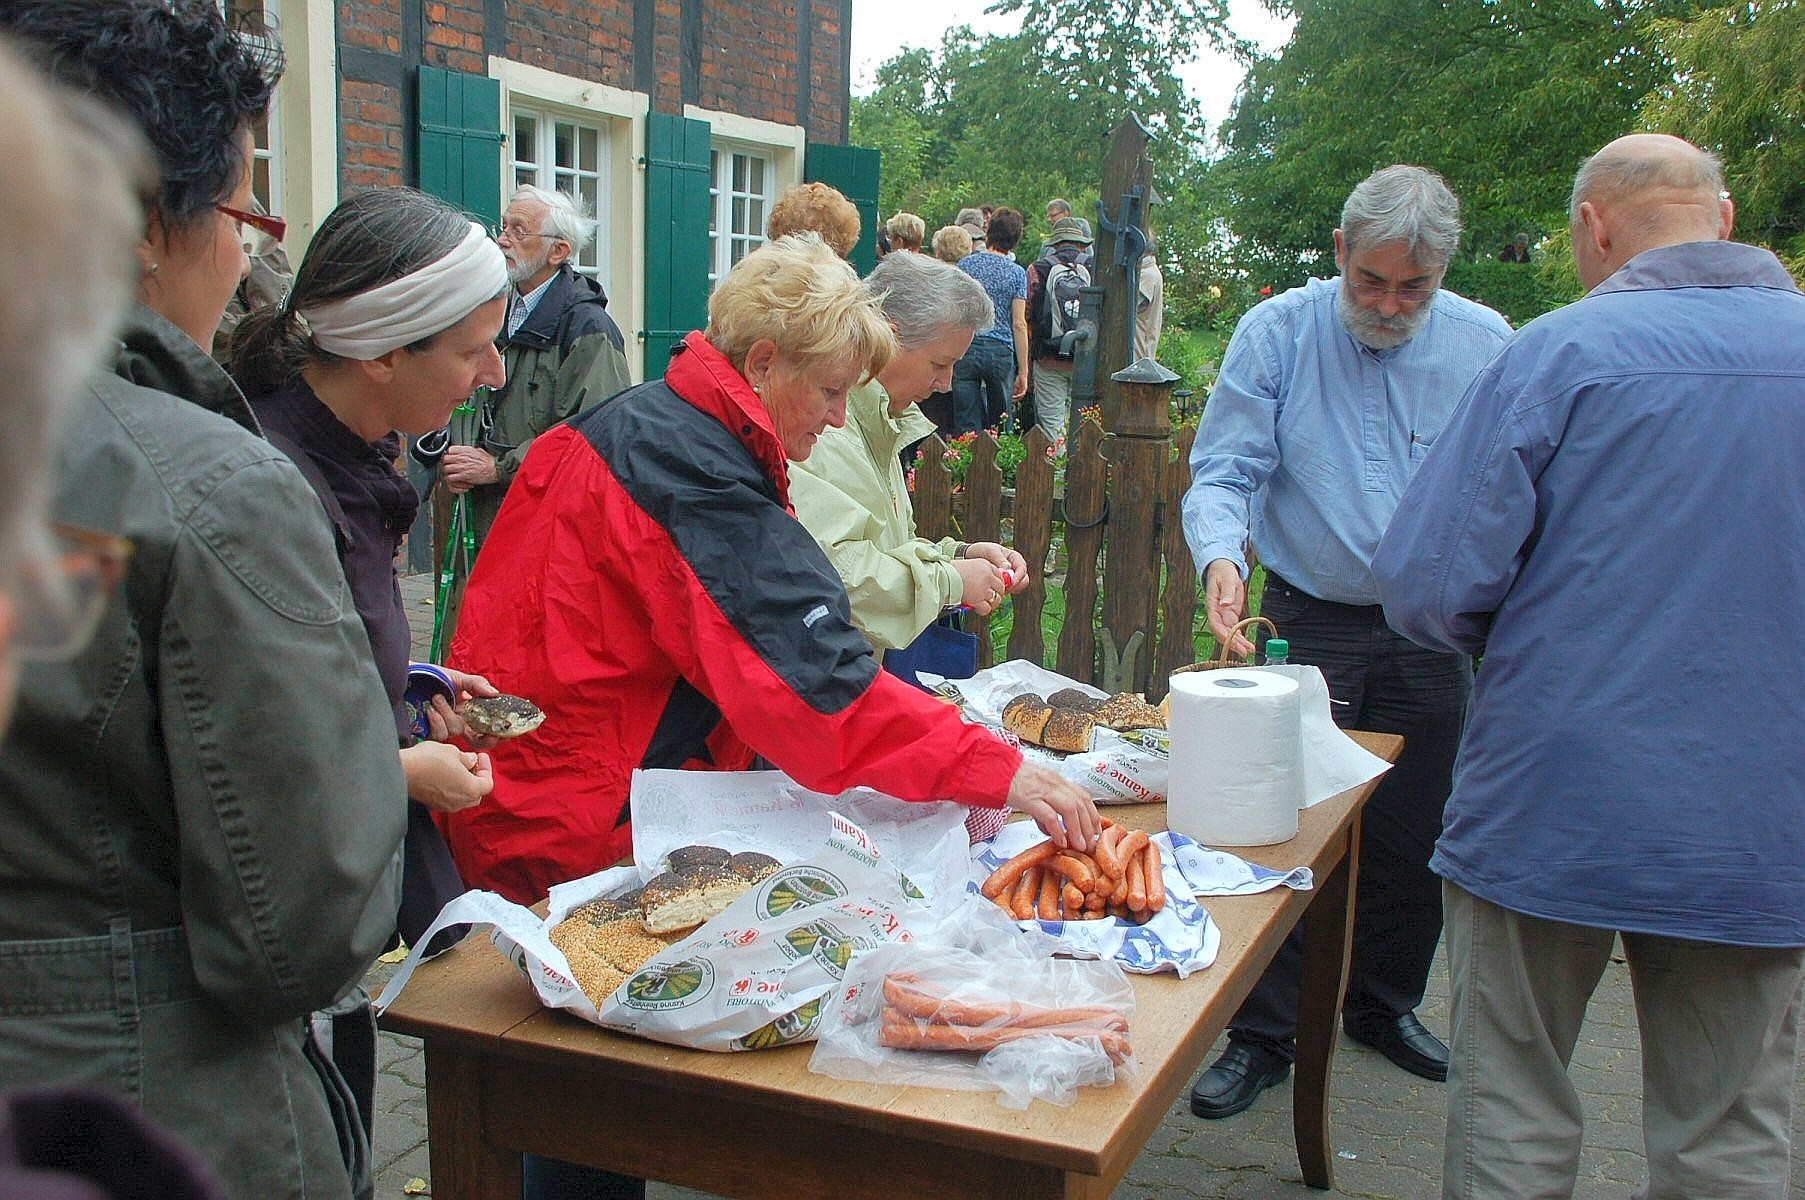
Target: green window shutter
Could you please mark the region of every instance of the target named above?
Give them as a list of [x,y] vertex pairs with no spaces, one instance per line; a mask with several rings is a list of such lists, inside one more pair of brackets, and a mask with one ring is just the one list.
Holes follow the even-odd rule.
[[710,206],[710,125],[704,121],[653,111],[647,115],[645,244],[646,248],[645,325],[640,334],[644,347],[644,379],[662,380],[673,348],[691,331],[703,328],[707,320]]
[[881,156],[878,150],[854,146],[811,143],[806,147],[805,182],[823,182],[841,191],[858,209],[861,220],[860,238],[849,259],[861,276],[869,273],[876,265],[876,237],[879,225],[878,201]]
[[500,81],[485,77],[420,65],[417,92],[419,189],[457,206],[493,228],[500,224],[502,209],[502,156],[504,137],[501,127]]

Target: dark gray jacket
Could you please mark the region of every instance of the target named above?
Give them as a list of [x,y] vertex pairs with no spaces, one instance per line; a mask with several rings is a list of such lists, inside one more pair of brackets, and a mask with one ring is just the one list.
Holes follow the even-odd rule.
[[56,518],[130,538],[135,549],[126,583],[109,604],[93,644],[73,662],[25,668],[16,719],[0,755],[0,1088],[71,1079],[119,1088],[205,1155],[236,1198],[340,1199],[350,1194],[321,1077],[303,1051],[303,1018],[356,983],[394,929],[405,796],[392,717],[315,498],[295,465],[261,438],[238,390],[190,338],[142,307],[126,331],[115,375],[97,377],[74,406],[58,452]]

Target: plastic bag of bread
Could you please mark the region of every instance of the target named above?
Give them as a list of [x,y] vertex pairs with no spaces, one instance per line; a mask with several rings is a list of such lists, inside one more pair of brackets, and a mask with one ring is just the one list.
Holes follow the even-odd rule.
[[968,720],[990,725],[1019,747],[1027,759],[1045,765],[1082,787],[1099,805],[1165,802],[1169,779],[1169,743],[1159,711],[1134,694],[1110,695],[1023,660],[1012,660],[977,673],[972,679],[928,681],[959,706]]
[[980,905],[968,904],[934,936],[871,950],[854,961],[826,1013],[809,1069],[835,1078],[964,1090],[996,1090],[1001,1105],[1020,1110],[1037,1098],[1062,1107],[1071,1104],[1082,1086],[1110,1087],[1133,1065],[1132,1032],[1133,991],[1121,970],[1110,962],[1054,959],[1050,942],[1025,937]]
[[[489,892],[473,891],[451,902],[420,941],[424,946],[443,925],[488,923],[494,926],[493,942],[528,978],[541,1002],[605,1027],[691,1048],[726,1051],[767,1048],[812,1039],[826,998],[858,952],[929,929],[935,920],[919,893],[860,828],[835,814],[820,823],[827,838],[803,861],[768,870],[754,863],[759,882],[748,885],[725,909],[698,926],[681,932],[653,932],[644,920],[660,903],[635,867],[616,867],[552,889],[547,918]],[[416,949],[377,1000],[379,1012],[405,987],[420,959]],[[681,876],[683,860],[662,862]]]

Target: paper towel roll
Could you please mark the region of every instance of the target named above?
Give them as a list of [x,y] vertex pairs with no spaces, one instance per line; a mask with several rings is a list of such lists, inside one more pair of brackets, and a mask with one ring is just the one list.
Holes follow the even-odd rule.
[[1170,781],[1168,795],[1168,826],[1208,846],[1258,846],[1286,841],[1296,835],[1303,794],[1299,689],[1296,679],[1259,669],[1229,669],[1175,674],[1170,681]]

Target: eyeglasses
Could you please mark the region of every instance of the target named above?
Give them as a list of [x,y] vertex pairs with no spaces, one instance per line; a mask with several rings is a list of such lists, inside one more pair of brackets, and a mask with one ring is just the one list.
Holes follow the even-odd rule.
[[272,253],[286,237],[287,223],[283,218],[246,211],[218,203],[215,208],[219,212],[235,220],[240,225],[240,233],[244,234],[244,227],[249,226],[254,234],[244,242],[245,252],[253,257],[261,257]]
[[1377,301],[1389,296],[1394,296],[1401,304],[1418,304],[1432,297],[1438,289],[1417,287],[1399,288],[1368,283],[1350,282],[1348,286],[1356,295],[1365,300]]
[[495,235],[497,240],[504,236],[514,242],[536,238],[543,238],[553,236],[545,233],[528,231],[525,226],[517,223],[509,223],[501,225]]
[[52,525],[52,555],[24,570],[18,586],[19,627],[12,647],[19,660],[62,663],[81,653],[92,640],[108,601],[125,576],[134,547],[127,539],[58,522]]

